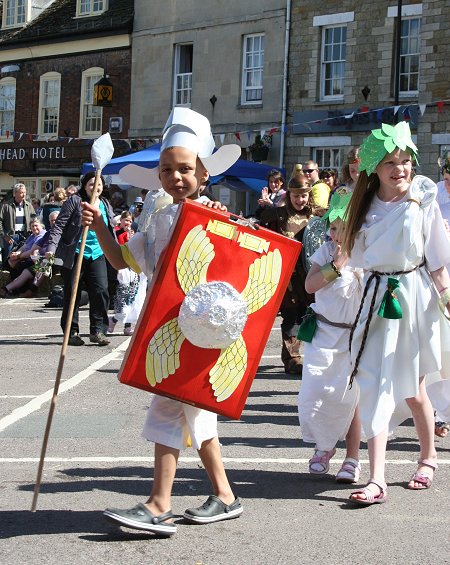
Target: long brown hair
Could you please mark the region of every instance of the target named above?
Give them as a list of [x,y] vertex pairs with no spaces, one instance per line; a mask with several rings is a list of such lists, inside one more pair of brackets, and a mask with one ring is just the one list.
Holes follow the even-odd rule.
[[345,215],[346,229],[343,244],[344,250],[349,256],[353,247],[356,236],[360,229],[368,212],[374,196],[380,185],[379,177],[376,173],[372,173],[368,178],[366,171],[362,171],[359,176]]
[[[288,190],[286,196],[286,204],[285,204],[289,217],[300,213],[304,215],[308,218],[315,214],[315,205],[309,181],[303,173],[297,173],[297,175],[289,180],[288,186]],[[304,208],[301,212],[297,211],[292,204],[290,197],[291,191],[298,191],[296,190],[307,191],[309,195],[308,201]]]

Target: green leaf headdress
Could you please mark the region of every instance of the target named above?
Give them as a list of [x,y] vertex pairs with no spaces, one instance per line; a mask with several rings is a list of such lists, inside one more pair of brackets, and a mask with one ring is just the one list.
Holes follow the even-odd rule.
[[394,126],[383,123],[381,129],[377,129],[373,130],[360,147],[359,156],[360,163],[359,168],[360,172],[365,170],[368,176],[373,173],[377,166],[387,154],[393,152],[397,147],[403,151],[410,151],[415,161],[418,162],[417,157],[417,148],[411,138],[411,132],[407,122],[403,121]]
[[353,193],[350,192],[342,194],[342,195],[335,191],[330,200],[329,207],[327,211],[324,215],[322,219],[326,221],[327,229],[332,222],[339,218],[343,221],[345,221],[345,214],[347,207]]

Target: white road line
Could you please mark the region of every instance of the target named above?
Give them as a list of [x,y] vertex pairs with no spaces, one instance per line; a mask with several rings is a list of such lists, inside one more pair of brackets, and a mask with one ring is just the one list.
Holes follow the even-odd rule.
[[[69,379],[61,383],[59,390],[59,394],[67,391],[73,388],[92,375],[99,369],[120,357],[123,351],[127,349],[129,342],[131,338],[128,338],[114,350],[91,365],[86,369]],[[53,395],[53,388],[38,396],[23,406],[14,410],[7,416],[0,420],[0,432],[9,426],[24,418],[34,412],[40,409],[45,402],[50,401]]]
[[47,337],[49,338],[58,337],[63,338],[63,335],[61,333],[53,334],[44,333],[42,334],[8,334],[0,335],[0,339],[5,340],[9,339],[26,338],[38,338],[43,337],[43,338]]
[[11,398],[35,398],[38,396],[36,395],[0,395],[0,398],[4,399]]
[[[57,316],[37,316],[39,315],[32,317],[22,317],[7,319],[9,318],[1,318],[0,322],[13,322],[30,320],[34,321],[38,321],[50,319],[55,319],[59,320],[61,319],[61,315]],[[89,316],[87,315],[80,315],[79,318],[89,318]]]
[[[129,457],[46,457],[46,463],[102,463],[121,462],[144,463],[154,463],[154,457],[135,457],[131,456]],[[224,463],[255,463],[260,464],[269,463],[284,464],[288,465],[293,464],[301,464],[308,463],[309,458],[255,458],[223,457]],[[25,457],[23,458],[0,458],[0,463],[34,463],[39,461],[39,458],[31,457]],[[397,460],[385,460],[388,465],[407,465],[416,464],[417,460],[402,459]],[[177,461],[189,463],[201,461],[198,457],[180,457]],[[438,459],[439,465],[450,465],[450,459]],[[341,463],[338,461],[330,461],[330,464],[337,466]],[[363,464],[368,464],[369,460],[359,460]]]

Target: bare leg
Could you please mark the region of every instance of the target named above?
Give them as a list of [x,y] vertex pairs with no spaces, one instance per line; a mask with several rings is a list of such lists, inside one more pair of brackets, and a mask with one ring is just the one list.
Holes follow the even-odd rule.
[[155,443],[155,452],[154,475],[153,483],[151,493],[146,505],[151,512],[156,515],[167,512],[171,509],[171,494],[176,471],[179,454],[179,450],[161,444]]
[[28,269],[25,269],[18,277],[6,285],[6,289],[10,292],[22,287],[27,281],[33,278],[33,276]]
[[[387,429],[377,435],[367,440],[368,445],[370,468],[370,478],[374,480],[381,485],[385,485],[385,463],[387,439],[388,435],[388,431]],[[372,483],[366,487],[376,495],[380,495],[380,487]],[[350,497],[364,500],[367,497],[362,493],[355,494]]]
[[361,423],[359,415],[359,410],[358,406],[357,406],[350,426],[345,439],[346,443],[346,457],[352,458],[359,461],[359,453],[361,437]]
[[203,442],[201,447],[198,452],[212,485],[214,494],[227,505],[231,504],[235,499],[234,495],[228,480],[223,464],[219,442],[217,437],[216,437]]
[[[420,445],[420,459],[436,459],[437,455],[434,442],[434,412],[426,391],[424,378],[422,377],[419,384],[419,391],[416,397],[405,399],[412,413]],[[417,471],[424,472],[433,478],[433,471],[429,466],[419,465]],[[410,485],[420,489],[420,484],[414,481],[410,481]]]

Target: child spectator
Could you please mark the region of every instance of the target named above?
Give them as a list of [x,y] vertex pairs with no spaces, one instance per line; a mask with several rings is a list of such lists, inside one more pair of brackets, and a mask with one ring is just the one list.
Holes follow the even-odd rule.
[[[218,205],[199,196],[200,187],[208,178],[210,174],[219,174],[236,161],[241,152],[238,146],[223,146],[213,154],[214,144],[209,122],[205,117],[186,108],[175,107],[164,129],[159,166],[156,170],[143,169],[147,181],[142,185],[156,191],[161,185],[173,199],[173,204],[156,211],[148,223],[147,232],[139,232],[124,245],[120,247],[109,233],[97,209],[84,203],[83,224],[96,231],[100,243],[106,255],[115,268],[121,269],[131,266],[138,272],[143,271],[151,278],[156,263],[170,236],[170,229],[179,203],[187,198],[198,201],[207,201],[211,206]],[[129,510],[107,509],[104,514],[106,518],[120,525],[170,536],[176,532],[171,506],[171,495],[180,449],[186,448],[189,435],[198,452],[212,484],[213,493],[202,506],[186,510],[184,516],[190,522],[202,524],[238,517],[243,510],[239,499],[234,496],[223,466],[217,432],[217,415],[172,399],[155,395],[150,406],[143,432],[145,438],[155,443],[154,479],[150,496],[145,504],[141,503]]]
[[117,240],[120,245],[125,244],[129,240],[132,229],[131,229],[133,221],[132,215],[130,211],[123,211],[120,216],[119,225],[115,229],[115,233]]
[[[346,456],[336,477],[336,482],[357,483],[360,473],[359,452],[361,428],[357,410],[358,394],[357,387],[348,388],[351,370],[348,346],[350,331],[362,294],[363,269],[353,268],[348,265],[348,257],[342,250],[342,243],[345,227],[343,220],[350,193],[342,196],[336,193],[331,198],[330,207],[324,217],[327,221],[331,240],[324,243],[310,258],[312,265],[307,275],[305,285],[306,291],[315,295],[315,301],[311,306],[300,329],[298,338],[304,340],[304,357],[302,381],[298,399],[298,414],[304,442],[316,444],[314,454],[309,463],[309,472],[319,475],[328,473],[330,459],[335,455],[337,441],[346,438]],[[313,331],[304,331],[312,325]]]

